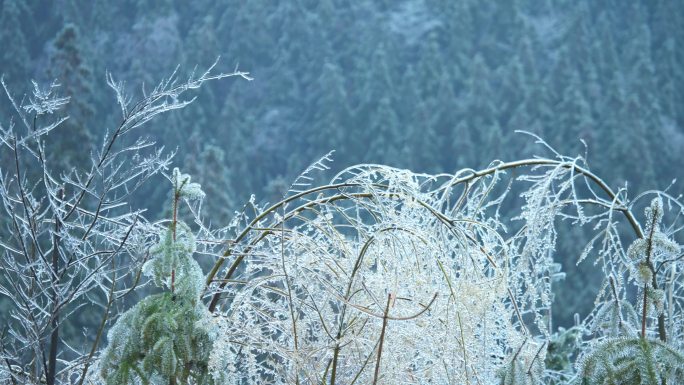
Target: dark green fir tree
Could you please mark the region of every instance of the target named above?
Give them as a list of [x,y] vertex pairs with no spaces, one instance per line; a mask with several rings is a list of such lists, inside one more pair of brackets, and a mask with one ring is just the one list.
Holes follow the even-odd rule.
[[173,192],[172,219],[168,228],[158,244],[151,249],[152,259],[145,264],[142,271],[152,278],[155,285],[164,288],[164,292],[148,296],[120,317],[108,333],[109,344],[103,354],[99,370],[108,385],[145,384],[172,385],[199,384],[213,384],[208,369],[208,360],[212,345],[211,333],[208,322],[209,312],[200,299],[204,284],[204,277],[199,265],[192,257],[196,246],[194,237],[189,227],[178,219],[178,210],[181,200],[200,200],[204,195],[199,184],[190,182],[190,175],[182,174],[175,168],[172,175]]
[[89,130],[88,123],[95,114],[95,108],[92,101],[95,95],[92,88],[92,70],[82,53],[81,42],[82,37],[76,24],[66,24],[53,40],[51,47],[52,51],[49,60],[48,77],[60,85],[58,89],[62,95],[71,97],[69,109],[69,119],[60,126],[60,138],[57,145],[51,154],[54,158],[52,162],[62,169],[67,170],[76,165],[88,163],[90,154],[82,149],[82,143],[93,143],[93,134]]

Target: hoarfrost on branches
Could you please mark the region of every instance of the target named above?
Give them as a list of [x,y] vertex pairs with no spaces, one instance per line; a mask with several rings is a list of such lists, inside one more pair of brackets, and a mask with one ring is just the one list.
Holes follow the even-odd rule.
[[[244,72],[214,75],[208,72],[179,83],[175,73],[134,105],[111,77],[124,120],[93,155],[91,167],[55,176],[46,163],[44,135],[59,126],[60,120],[33,128],[30,114],[47,114],[65,102],[38,88],[29,108],[11,100],[23,127],[20,133],[13,123],[0,131],[0,144],[13,155],[17,169],[0,171],[0,191],[10,240],[2,240],[0,295],[12,300],[12,317],[2,342],[0,378],[34,384],[44,377],[50,382],[103,383],[98,373],[110,374],[109,383],[133,383],[165,380],[179,373],[177,341],[162,332],[140,337],[121,330],[166,312],[172,315],[170,325],[184,325],[182,336],[197,335],[202,366],[190,383],[229,384],[424,384],[534,384],[642,382],[652,384],[684,380],[684,324],[681,232],[684,203],[663,191],[651,191],[630,200],[626,188],[614,190],[588,168],[584,158],[563,156],[536,138],[553,156],[507,162],[495,161],[482,170],[464,169],[451,174],[430,175],[373,164],[355,165],[339,172],[327,184],[315,185],[314,173],[330,169],[331,152],[307,168],[279,201],[263,207],[254,196],[224,229],[204,225],[200,212],[204,191],[176,168],[168,177],[174,187],[172,222],[151,222],[125,204],[127,197],[149,178],[169,168],[170,160],[143,138],[121,148],[116,140],[160,113],[185,106],[193,100],[181,97],[207,80],[230,76],[250,77]],[[552,282],[562,276],[554,256],[560,225],[585,226],[594,233],[577,262],[591,260],[605,276],[594,310],[569,331],[556,333],[551,328]],[[58,354],[53,348],[60,346],[59,327],[85,303],[93,302],[102,310],[102,321],[91,349]],[[123,312],[110,332],[110,349],[101,354],[99,346],[108,319],[116,319],[122,299],[148,278],[171,293],[147,297],[137,305],[141,312]],[[149,335],[160,337],[154,355],[136,377],[120,367],[118,347],[152,342]],[[573,351],[559,359],[578,356],[577,364],[549,370],[545,364],[559,338],[573,340]],[[192,253],[213,256],[216,262],[205,277],[190,257]],[[196,231],[176,216],[180,201],[188,203]],[[179,317],[176,294],[193,303],[192,317]],[[646,208],[643,222],[635,213],[646,196],[654,198]],[[23,172],[29,163],[36,167],[33,173]]]
[[[253,218],[243,217],[227,250],[207,278],[211,308],[220,331],[209,362],[216,380],[231,384],[247,384],[262,381],[279,384],[352,383],[491,383],[532,384],[581,380],[582,373],[545,371],[546,350],[554,337],[548,325],[552,302],[551,283],[561,274],[553,258],[559,222],[591,226],[597,233],[581,258],[592,257],[606,272],[606,288],[612,285],[613,299],[603,290],[597,298],[598,311],[576,326],[576,335],[589,335],[591,329],[600,342],[604,331],[614,335],[638,328],[639,317],[633,310],[622,286],[629,268],[617,223],[626,222],[638,240],[645,237],[641,226],[629,208],[625,190],[614,191],[587,168],[582,157],[572,158],[555,153],[556,159],[538,158],[505,163],[497,161],[484,170],[463,170],[451,175],[426,175],[379,165],[357,165],[342,171],[327,184],[295,191],[269,207],[257,209]],[[655,310],[647,318],[674,311],[669,329],[681,336],[681,318],[676,318],[681,278],[669,290],[654,290],[648,295]],[[523,186],[521,210],[515,215],[507,204],[512,185]],[[671,241],[672,235],[655,235],[654,245],[660,238],[670,254],[681,249]],[[507,172],[525,167],[529,171],[513,179]],[[670,198],[675,208],[675,221],[682,204]],[[672,351],[683,348],[676,341]],[[590,353],[592,344],[583,345]]]
[[[162,226],[143,217],[144,208],[133,208],[127,203],[132,194],[147,181],[169,167],[172,157],[154,148],[155,142],[142,138],[125,140],[132,131],[160,114],[187,106],[195,99],[186,97],[189,91],[199,88],[207,81],[229,77],[250,78],[247,72],[214,73],[215,63],[200,74],[193,72],[184,82],[175,72],[133,104],[124,90],[124,84],[117,82],[108,74],[108,84],[115,92],[122,114],[121,123],[112,131],[105,134],[101,146],[92,149],[90,162],[69,170],[59,170],[49,161],[56,156],[47,137],[50,132],[58,130],[67,117],[57,117],[57,112],[68,106],[69,96],[58,96],[58,83],[43,88],[34,82],[33,94],[27,98],[16,99],[3,80],[2,86],[14,112],[7,124],[0,124],[0,154],[9,166],[0,170],[0,295],[9,301],[10,311],[4,322],[0,344],[0,379],[14,383],[68,383],[83,384],[96,361],[108,319],[115,318],[124,298],[145,282],[141,277],[141,267],[149,257],[149,251]],[[100,320],[94,330],[85,330],[82,342],[65,341],[59,331],[70,323],[88,305]],[[199,196],[200,192],[191,182],[183,192],[189,198]]]

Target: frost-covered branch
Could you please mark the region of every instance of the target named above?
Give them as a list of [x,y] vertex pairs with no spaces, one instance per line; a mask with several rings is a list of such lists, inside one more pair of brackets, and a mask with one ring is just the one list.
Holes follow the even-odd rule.
[[[293,192],[269,207],[257,207],[255,216],[239,215],[228,247],[207,277],[207,295],[211,295],[210,310],[219,316],[221,331],[212,368],[230,383],[239,384],[256,377],[279,383],[429,383],[491,383],[502,380],[531,385],[558,375],[544,372],[544,361],[552,330],[548,329],[547,311],[552,307],[551,278],[559,273],[553,259],[559,223],[591,226],[597,233],[578,260],[593,258],[609,276],[621,282],[628,269],[623,239],[643,239],[645,226],[639,223],[624,189],[612,190],[600,177],[591,172],[581,157],[569,158],[556,153],[556,159],[537,158],[510,162],[496,162],[481,171],[466,169],[451,175],[426,175],[379,165],[356,165],[339,173],[327,184]],[[393,302],[399,315],[424,310],[416,319],[383,325],[392,338],[382,344],[382,362],[378,350],[384,329],[376,318],[388,318],[384,300],[391,293],[407,300]],[[658,281],[658,285],[669,285],[671,296],[661,305],[678,314],[677,295],[683,286],[678,274],[676,280]],[[615,285],[604,314],[610,314],[613,305],[627,313],[624,291]],[[603,330],[594,322],[600,314],[592,314],[577,330]],[[624,324],[616,330],[630,329],[624,323],[636,317],[613,316]],[[447,293],[426,306],[433,292]],[[681,331],[681,317],[669,325]],[[632,231],[621,234],[620,220]],[[649,313],[647,322],[666,313]],[[520,198],[508,194],[512,187],[519,191]],[[515,168],[517,178],[507,175]],[[677,201],[670,205],[681,212]]]
[[[0,320],[4,328],[0,353],[0,381],[55,384],[81,382],[97,354],[104,330],[119,311],[122,297],[146,281],[140,281],[140,268],[160,226],[143,218],[144,208],[134,208],[127,202],[142,185],[169,167],[172,157],[155,148],[155,143],[143,138],[124,139],[139,127],[160,114],[185,107],[195,99],[188,94],[208,81],[231,77],[250,79],[248,72],[215,73],[216,63],[197,75],[194,70],[185,80],[179,78],[178,70],[132,104],[123,84],[114,80],[112,74],[107,74],[108,85],[114,89],[122,114],[121,122],[113,131],[105,134],[100,147],[91,149],[90,164],[81,164],[70,170],[60,169],[52,161],[62,155],[53,151],[47,134],[58,132],[68,117],[58,115],[76,95],[60,96],[57,81],[45,88],[34,82],[32,96],[16,99],[2,80],[6,99],[13,108],[13,117],[3,117],[9,123],[0,125],[0,212],[0,295],[10,303],[10,309]],[[76,310],[85,305],[95,305],[102,309],[99,319],[93,322],[93,333],[84,335],[82,341],[65,341],[60,329],[81,323],[82,312]]]

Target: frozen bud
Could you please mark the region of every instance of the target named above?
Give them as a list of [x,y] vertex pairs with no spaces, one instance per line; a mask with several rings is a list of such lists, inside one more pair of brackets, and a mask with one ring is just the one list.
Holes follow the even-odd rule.
[[192,200],[199,200],[204,198],[205,194],[202,190],[200,184],[191,182],[191,176],[188,174],[184,174],[180,172],[178,168],[174,168],[171,180],[175,190],[182,197]]
[[656,311],[659,315],[664,312],[665,294],[664,290],[657,289],[659,290],[648,290],[648,297],[652,302],[654,306]]
[[636,262],[641,260],[646,255],[647,242],[644,238],[639,238],[634,241],[627,250],[627,254],[630,260]]
[[668,237],[664,233],[659,232],[654,235],[654,244],[659,250],[662,253],[669,256],[669,255],[678,254],[680,251],[680,245]]
[[642,262],[637,265],[633,270],[632,274],[634,279],[636,280],[639,285],[650,285],[653,276],[651,270],[647,264]]
[[645,209],[645,213],[647,220],[647,231],[649,231],[653,226],[657,229],[662,219],[663,215],[663,205],[661,197],[655,197],[652,201],[649,207]]

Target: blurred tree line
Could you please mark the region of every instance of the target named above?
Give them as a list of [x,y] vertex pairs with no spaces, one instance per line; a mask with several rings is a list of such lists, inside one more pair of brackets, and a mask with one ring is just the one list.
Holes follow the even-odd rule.
[[[54,141],[59,151],[54,155],[59,168],[90,161],[82,143],[95,143],[105,130],[116,126],[118,113],[112,92],[104,85],[107,70],[134,86],[144,83],[151,86],[180,64],[183,71],[211,63],[218,54],[229,71],[237,63],[256,78],[250,83],[216,83],[204,90],[196,104],[152,126],[149,133],[159,144],[177,150],[176,161],[207,189],[206,211],[215,223],[226,223],[253,192],[259,200],[274,201],[282,195],[295,176],[318,157],[335,148],[336,168],[367,161],[432,173],[485,166],[493,159],[510,160],[532,155],[538,149],[530,138],[513,133],[520,129],[537,133],[565,154],[585,154],[580,138],[588,144],[588,160],[593,170],[617,187],[629,181],[632,194],[648,188],[666,188],[684,166],[684,73],[684,3],[674,0],[609,1],[571,0],[516,0],[501,2],[466,0],[305,0],[283,1],[198,0],[124,0],[115,2],[0,0],[0,71],[18,99],[30,88],[29,78],[45,84],[57,79],[64,95],[77,95],[69,109],[71,117]],[[568,278],[558,285],[556,317],[561,324],[570,324],[573,313],[592,303],[599,280],[590,263],[574,266],[583,234],[570,231],[560,242],[559,256]],[[139,194],[152,217],[161,217],[166,199],[165,183]],[[5,97],[0,105],[4,125],[8,120],[10,104]],[[7,154],[0,154],[0,162],[7,164]],[[671,191],[678,193],[683,189],[676,184]]]

